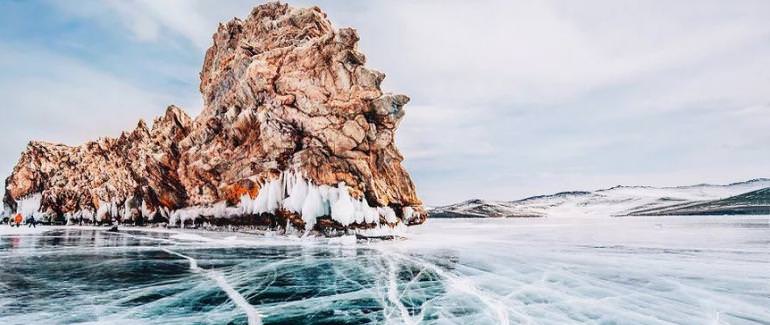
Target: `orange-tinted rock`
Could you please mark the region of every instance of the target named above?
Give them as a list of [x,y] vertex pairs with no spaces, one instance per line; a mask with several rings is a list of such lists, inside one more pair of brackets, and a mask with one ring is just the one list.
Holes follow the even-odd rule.
[[173,106],[149,128],[142,122],[131,132],[114,139],[103,139],[77,147],[31,142],[6,183],[6,204],[13,206],[17,200],[34,193],[43,193],[42,210],[58,215],[83,209],[97,210],[100,202],[113,202],[124,207],[131,200],[144,203],[147,211],[157,212],[162,207],[171,210],[194,206],[208,206],[224,201],[233,206],[243,194],[255,198],[262,185],[288,171],[302,175],[315,185],[335,186],[344,181],[352,197],[365,200],[373,207],[392,207],[403,218],[402,209],[410,207],[415,215],[407,223],[423,222],[425,214],[411,179],[400,163],[404,159],[394,144],[395,131],[404,115],[403,106],[410,100],[406,96],[383,93],[379,88],[385,74],[364,67],[365,56],[357,50],[358,35],[352,28],[334,29],[324,13],[317,7],[300,9],[276,2],[255,7],[246,20],[235,19],[220,25],[207,52],[200,77],[204,106],[202,113],[193,120]]

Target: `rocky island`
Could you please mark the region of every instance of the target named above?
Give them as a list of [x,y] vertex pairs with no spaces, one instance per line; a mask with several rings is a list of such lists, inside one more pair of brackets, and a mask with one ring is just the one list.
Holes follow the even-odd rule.
[[394,144],[394,136],[409,98],[403,95],[383,93],[379,87],[385,74],[365,67],[366,57],[356,49],[359,37],[353,28],[335,29],[320,8],[295,8],[278,2],[255,7],[246,19],[234,19],[219,26],[207,51],[200,76],[200,90],[205,101],[202,113],[193,119],[177,106],[171,106],[150,125],[141,120],[134,130],[122,133],[118,138],[104,138],[75,147],[36,141],[31,141],[6,181],[4,203],[7,210],[36,215],[60,222],[83,220],[102,223],[163,224],[183,226],[198,224],[248,226],[294,229],[332,234],[349,230],[421,224],[427,216],[408,173],[401,164],[403,157]]

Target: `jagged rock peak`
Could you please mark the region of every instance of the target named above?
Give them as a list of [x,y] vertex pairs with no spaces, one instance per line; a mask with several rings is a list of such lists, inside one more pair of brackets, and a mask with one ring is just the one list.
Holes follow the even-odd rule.
[[245,20],[235,19],[219,25],[203,64],[200,87],[204,100],[203,112],[193,120],[178,107],[170,105],[163,116],[155,119],[151,129],[141,120],[135,130],[116,139],[102,139],[77,147],[31,143],[6,183],[6,205],[13,206],[24,197],[41,194],[41,212],[60,217],[89,211],[94,218],[128,218],[141,222],[153,220],[198,220],[250,224],[269,221],[271,225],[289,222],[298,228],[368,228],[383,224],[413,224],[423,222],[426,215],[409,175],[401,164],[403,157],[394,144],[395,133],[409,100],[408,96],[383,93],[379,88],[385,74],[364,67],[366,58],[357,48],[359,37],[353,28],[335,29],[319,7],[297,8],[276,2],[257,6]]

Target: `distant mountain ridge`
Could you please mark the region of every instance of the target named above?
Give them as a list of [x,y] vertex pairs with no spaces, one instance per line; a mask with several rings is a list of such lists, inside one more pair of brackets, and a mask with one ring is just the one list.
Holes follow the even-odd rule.
[[758,178],[724,185],[704,184],[671,187],[629,186],[618,185],[610,188],[593,191],[569,191],[546,195],[539,195],[513,201],[491,201],[475,199],[455,204],[430,209],[429,213],[432,218],[500,218],[527,217],[574,217],[597,216],[633,216],[715,214],[770,214],[770,178]]
[[656,208],[638,211],[634,211],[632,215],[638,215],[642,216],[651,215],[721,215],[725,214],[734,215],[759,214],[770,214],[770,187],[738,195],[724,199],[701,202],[686,203],[668,207]]

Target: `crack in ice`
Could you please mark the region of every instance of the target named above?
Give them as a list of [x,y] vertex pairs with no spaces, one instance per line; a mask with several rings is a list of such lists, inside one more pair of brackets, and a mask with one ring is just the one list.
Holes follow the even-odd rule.
[[411,318],[406,306],[402,303],[397,291],[398,287],[396,276],[395,264],[392,259],[387,260],[388,268],[388,280],[387,297],[390,302],[396,306],[401,315],[402,320],[407,324],[418,324],[415,320]]
[[234,304],[244,311],[248,319],[248,325],[261,325],[262,323],[260,313],[239,293],[229,284],[220,272],[206,270],[198,266],[197,260],[193,258],[180,253],[175,252],[165,248],[161,249],[168,253],[189,260],[190,268],[193,272],[200,273],[212,280],[216,282],[219,287],[223,290]]
[[[449,284],[460,291],[474,296],[492,311],[500,324],[509,324],[510,322],[506,308],[501,302],[470,283],[466,280],[445,271],[436,265],[418,258],[411,257],[406,255],[389,252],[379,249],[383,254],[391,254],[397,257],[428,269],[447,280]],[[530,324],[531,320],[527,315],[516,313]]]

